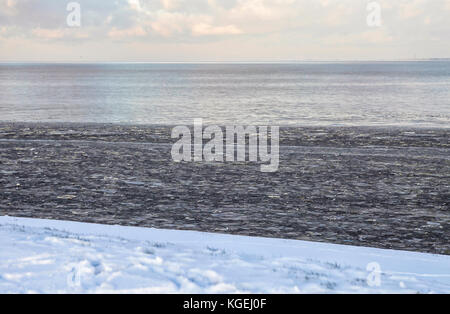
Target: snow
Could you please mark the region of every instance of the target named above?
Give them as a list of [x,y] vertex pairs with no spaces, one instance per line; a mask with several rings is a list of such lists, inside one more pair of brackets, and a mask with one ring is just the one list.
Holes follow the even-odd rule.
[[277,239],[256,238],[195,232],[162,230],[7,217],[0,217],[0,293],[450,293],[450,256],[437,255]]

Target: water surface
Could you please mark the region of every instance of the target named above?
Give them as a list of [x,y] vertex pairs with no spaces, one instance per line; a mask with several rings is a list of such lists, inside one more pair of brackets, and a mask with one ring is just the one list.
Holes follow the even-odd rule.
[[203,118],[207,124],[248,124],[294,126],[374,126],[385,125],[427,127],[448,127],[450,123],[450,61],[432,61],[424,62],[321,63],[280,64],[0,64],[0,121],[46,122],[100,122],[134,124],[192,124],[194,118]]

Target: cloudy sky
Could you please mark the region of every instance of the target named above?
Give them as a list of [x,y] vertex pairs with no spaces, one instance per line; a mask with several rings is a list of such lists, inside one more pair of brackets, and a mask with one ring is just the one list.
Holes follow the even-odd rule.
[[[92,62],[97,61],[113,62],[118,61],[136,62],[255,61],[322,60],[398,59],[450,57],[450,0],[216,0],[77,0],[81,8],[81,27],[70,27],[67,23],[67,5],[72,1],[60,0],[0,0],[0,61]],[[381,8],[381,26],[369,26],[367,19],[373,21],[376,9],[367,5],[375,1]]]

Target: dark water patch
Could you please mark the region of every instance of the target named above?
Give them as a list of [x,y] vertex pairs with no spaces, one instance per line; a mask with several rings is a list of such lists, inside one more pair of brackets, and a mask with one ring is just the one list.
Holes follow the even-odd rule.
[[450,254],[450,176],[449,131],[444,129],[417,130],[394,128],[312,128],[284,129],[281,134],[280,167],[279,172],[268,174],[261,173],[258,164],[228,163],[174,163],[171,159],[170,127],[146,127],[103,125],[0,124],[0,214],[6,215],[161,228],[191,230],[318,241],[446,254]]

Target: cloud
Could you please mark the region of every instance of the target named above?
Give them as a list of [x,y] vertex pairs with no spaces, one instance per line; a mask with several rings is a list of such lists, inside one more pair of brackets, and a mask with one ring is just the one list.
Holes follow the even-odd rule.
[[[71,29],[66,24],[67,11],[66,6],[68,1],[54,0],[0,0],[0,44],[7,46],[19,38],[23,47],[45,44],[51,52],[52,42],[58,43],[59,47],[66,41],[67,45],[72,45],[72,40],[83,39],[86,45],[85,50],[100,44],[110,47],[123,47],[130,59],[138,52],[119,45],[136,45],[143,51],[155,51],[154,47],[175,46],[180,47],[182,43],[185,54],[180,49],[179,53],[182,57],[188,53],[196,56],[216,54],[225,56],[225,47],[232,47],[236,56],[256,56],[271,53],[274,58],[295,59],[299,56],[306,57],[326,56],[333,59],[335,54],[342,53],[343,49],[335,50],[332,45],[346,45],[345,51],[353,51],[349,57],[361,52],[361,48],[372,45],[372,49],[360,54],[369,55],[384,51],[407,54],[413,51],[427,51],[427,55],[450,55],[449,46],[446,42],[450,35],[448,24],[450,17],[450,0],[376,0],[382,7],[382,28],[371,29],[366,22],[368,12],[366,6],[369,1],[351,0],[113,0],[74,0],[80,3],[82,10],[82,29]],[[434,43],[439,40],[443,43],[439,48]],[[0,58],[7,53],[0,52]]]
[[128,0],[128,2],[130,6],[133,10],[140,11],[142,10],[140,3],[140,1],[138,0]]
[[159,11],[155,14],[151,14],[151,22],[149,23],[152,30],[157,34],[165,37],[169,37],[175,34],[180,34],[184,33],[189,26],[190,22],[190,17],[184,14],[180,13],[174,13],[163,11]]
[[230,18],[256,18],[260,19],[269,20],[275,18],[281,18],[280,14],[279,9],[275,10],[271,10],[271,8],[262,0],[239,0],[236,6],[230,10]]
[[35,28],[31,30],[31,34],[35,37],[39,39],[48,40],[58,40],[65,39],[69,40],[80,39],[89,39],[89,33],[85,32],[81,29],[51,29],[39,28]]
[[214,26],[204,23],[199,23],[201,24],[197,24],[192,27],[192,34],[196,36],[215,35],[234,35],[241,34],[244,32],[238,28],[234,25],[220,26]]
[[138,26],[136,27],[125,29],[118,29],[114,27],[112,29],[108,34],[109,37],[119,39],[124,38],[135,37],[139,37],[147,35],[147,33],[142,27]]
[[32,35],[33,35],[39,38],[52,39],[59,39],[64,37],[64,31],[60,29],[50,29],[36,28],[31,31]]
[[298,4],[303,1],[289,0],[238,0],[235,6],[229,11],[230,17],[235,18],[252,19],[271,20],[280,18],[284,18],[295,15],[296,12],[292,9],[302,12],[301,8]]
[[161,0],[161,1],[163,7],[166,11],[170,11],[175,9],[180,5],[180,1],[178,0]]

